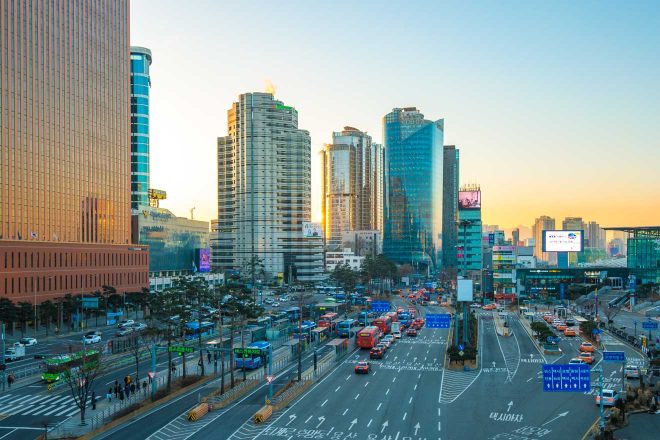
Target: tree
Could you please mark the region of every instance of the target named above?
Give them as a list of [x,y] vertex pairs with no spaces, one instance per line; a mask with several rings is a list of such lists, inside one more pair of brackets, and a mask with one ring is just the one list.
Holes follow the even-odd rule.
[[78,356],[82,357],[82,362],[78,367],[65,370],[62,375],[72,394],[75,403],[80,410],[81,424],[85,424],[85,414],[87,401],[93,388],[95,380],[102,371],[99,350],[89,349],[84,349],[78,353],[71,354],[68,356]]
[[[230,340],[230,363],[232,367],[230,371],[231,381],[231,386],[234,387],[234,376],[233,372],[234,358],[233,348],[234,346],[234,333],[237,325],[243,326],[246,320],[255,318],[259,316],[263,313],[263,308],[256,305],[254,299],[249,290],[239,288],[231,289],[231,293],[224,298],[220,308],[223,316],[231,318],[230,331],[231,331]],[[243,378],[246,379],[245,363],[243,363]],[[242,345],[244,345],[244,341],[242,337]]]
[[[180,314],[184,308],[183,303],[175,290],[168,289],[164,291],[155,293],[149,296],[149,307],[152,312],[152,327],[160,326],[160,330],[164,335],[167,341],[167,347],[172,346],[172,341],[174,337],[174,328],[176,324],[174,317],[178,315],[181,320]],[[172,352],[168,350],[168,368],[167,383],[168,391],[171,387],[172,376],[171,367],[173,365],[172,358]],[[159,322],[156,325],[155,321]]]
[[46,300],[39,305],[40,321],[46,323],[46,335],[48,336],[49,332],[54,316],[56,316],[58,309],[56,305],[50,300]]
[[302,330],[303,310],[306,304],[307,300],[311,299],[313,296],[312,294],[305,291],[302,291],[295,294],[294,298],[298,304],[300,314],[298,323],[299,327],[298,332],[298,381],[301,381],[302,377],[302,361],[303,339]]
[[349,264],[346,263],[337,265],[334,270],[329,277],[343,288],[345,292],[349,293],[354,291],[355,287],[359,278],[359,272],[355,271],[351,268]]
[[6,323],[10,323],[17,322],[18,318],[18,310],[15,304],[9,299],[3,296],[0,300],[0,321]]
[[27,325],[28,321],[34,318],[34,305],[28,302],[18,302],[18,319],[21,324],[21,333],[24,337],[27,330]]

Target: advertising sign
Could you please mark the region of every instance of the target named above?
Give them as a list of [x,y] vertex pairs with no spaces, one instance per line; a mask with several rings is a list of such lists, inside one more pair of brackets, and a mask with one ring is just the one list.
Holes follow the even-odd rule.
[[457,289],[457,301],[466,301],[473,302],[473,280],[463,280],[459,279]]
[[480,191],[459,191],[458,195],[458,199],[459,209],[481,209]]
[[322,228],[321,223],[311,222],[303,222],[303,238],[322,238]]
[[195,262],[198,272],[210,272],[211,264],[210,266],[211,254],[210,249],[206,248],[198,248],[195,252]]
[[562,230],[543,230],[542,251],[545,252],[583,252],[584,236],[583,231],[579,230],[566,231]]

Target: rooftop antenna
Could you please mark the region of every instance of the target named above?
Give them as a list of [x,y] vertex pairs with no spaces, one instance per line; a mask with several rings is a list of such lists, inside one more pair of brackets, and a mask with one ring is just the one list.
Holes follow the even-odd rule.
[[196,208],[197,207],[192,207],[190,210],[191,220],[194,220],[194,211]]

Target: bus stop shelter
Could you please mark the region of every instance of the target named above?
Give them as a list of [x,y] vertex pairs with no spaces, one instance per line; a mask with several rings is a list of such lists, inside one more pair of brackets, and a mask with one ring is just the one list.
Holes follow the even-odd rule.
[[336,353],[337,357],[341,356],[347,352],[348,351],[348,347],[349,339],[340,338],[336,338],[336,339],[331,340],[327,345],[334,348]]
[[329,327],[320,327],[312,330],[312,334],[314,335],[313,340],[318,341],[316,342],[320,343],[326,340],[329,336]]

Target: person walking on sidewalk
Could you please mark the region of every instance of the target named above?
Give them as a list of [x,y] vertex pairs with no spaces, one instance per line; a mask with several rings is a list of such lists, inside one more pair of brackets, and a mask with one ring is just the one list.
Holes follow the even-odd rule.
[[95,391],[92,391],[91,399],[92,409],[92,410],[96,410],[96,395]]
[[147,391],[147,382],[145,381],[144,380],[142,384],[143,394],[146,395]]
[[108,393],[107,392],[106,397],[108,401],[109,404],[111,402],[112,398],[113,391],[112,388],[109,388]]
[[[130,388],[130,390],[131,394],[135,394],[136,387],[135,383],[131,383]],[[138,383],[139,385],[139,382]]]
[[14,375],[13,374],[9,374],[7,377],[7,380],[8,388],[11,389],[11,385],[14,383],[15,379]]

